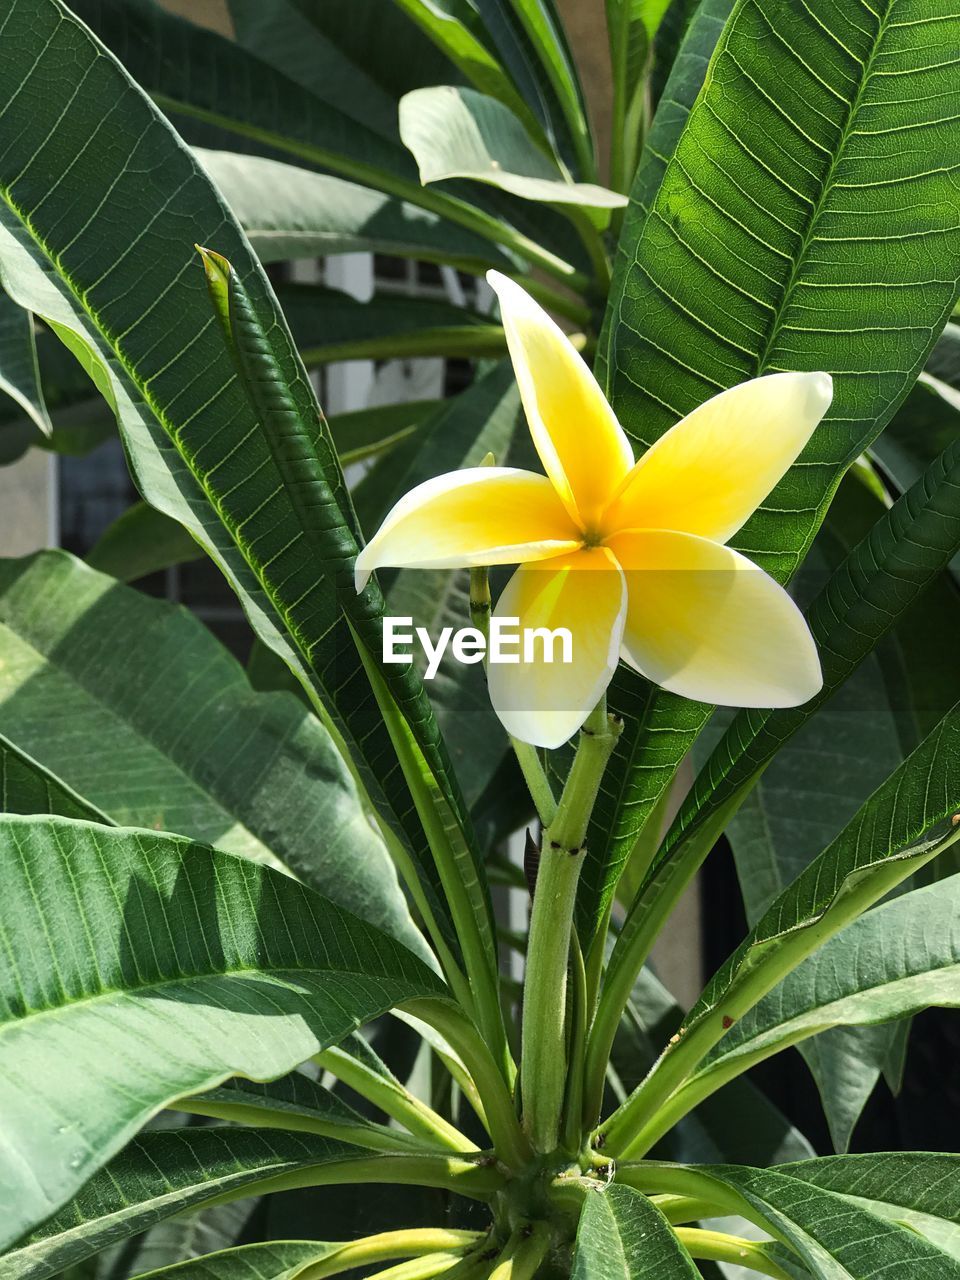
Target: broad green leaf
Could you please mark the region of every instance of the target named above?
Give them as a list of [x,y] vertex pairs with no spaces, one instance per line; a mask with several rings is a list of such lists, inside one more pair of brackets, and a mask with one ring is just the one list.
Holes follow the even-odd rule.
[[29,312],[23,309],[0,288],[0,392],[12,399],[26,415],[43,436],[49,436],[53,430],[44,400],[37,358],[32,317]]
[[646,1197],[629,1187],[615,1184],[603,1193],[588,1194],[579,1223],[570,1280],[698,1280],[700,1273],[662,1214]]
[[[303,400],[304,377],[299,369],[288,379],[284,358],[289,349],[276,336],[283,319],[257,305],[226,258],[201,249],[210,288],[211,304],[222,326],[223,337],[239,372],[241,383],[280,483],[279,492],[286,501],[291,534],[298,535],[314,564],[323,566],[323,579],[312,588],[327,616],[341,608],[379,712],[377,727],[386,729],[433,855],[433,867],[443,886],[478,1004],[486,1035],[496,1034],[490,1016],[504,1034],[497,984],[497,955],[490,898],[462,798],[421,679],[412,665],[386,664],[382,653],[383,597],[375,578],[358,593],[354,573],[359,533],[340,467],[318,405]],[[308,623],[312,645],[328,654],[334,647],[312,617]],[[310,659],[315,670],[322,665],[318,653]],[[280,591],[290,600],[288,583]]]
[[775,711],[751,710],[738,712],[709,759],[665,840],[663,862],[679,843],[722,824],[778,750],[839,689],[882,638],[901,620],[960,548],[960,440],[932,463],[917,483],[890,508],[834,572],[806,614],[820,653],[825,683],[820,694],[802,707]]
[[346,359],[424,356],[468,357],[475,356],[500,356],[507,350],[502,325],[476,312],[440,300],[379,293],[365,303],[346,293],[319,285],[291,284],[278,287],[278,299],[307,366]]
[[262,263],[352,252],[370,252],[450,264],[478,276],[490,267],[511,270],[511,261],[491,243],[415,205],[328,174],[321,174],[265,157],[197,148],[196,153],[203,167],[224,196]]
[[32,815],[51,814],[112,825],[109,818],[6,737],[0,734],[0,812]]
[[[879,433],[908,391],[951,311],[960,275],[959,197],[946,159],[960,144],[960,119],[950,105],[951,69],[942,66],[942,43],[960,40],[960,18],[946,0],[908,0],[877,13],[845,0],[821,13],[783,1],[739,0],[714,54],[706,80],[632,246],[620,290],[610,299],[619,323],[611,335],[610,386],[612,402],[626,430],[643,449],[706,398],[751,376],[779,369],[824,369],[834,375],[835,397],[829,414],[799,461],[736,537],[735,544],[783,580],[798,567],[842,473]],[[657,695],[648,703],[641,744],[628,768],[612,848],[628,843],[707,715],[707,709]],[[917,243],[936,245],[936,272],[915,252]]]
[[813,954],[752,1009],[722,1039],[693,1078],[692,1088],[698,1090],[784,1048],[833,1027],[869,1025],[908,1015],[931,1006],[956,1007],[960,1002],[960,877],[954,876],[940,883],[910,892],[865,914]]
[[320,1186],[343,1182],[456,1186],[463,1194],[483,1197],[498,1186],[499,1176],[463,1160],[441,1156],[382,1155],[312,1135],[218,1126],[143,1133],[81,1189],[73,1201],[0,1260],[1,1280],[45,1280],[88,1257],[159,1222],[202,1204],[306,1186]]
[[906,1223],[955,1258],[960,1259],[960,1156],[919,1152],[898,1152],[822,1158],[794,1163],[783,1169],[791,1176],[821,1189],[838,1193],[871,1212]]
[[[608,700],[624,718],[625,727],[602,781],[587,844],[588,851],[578,897],[578,922],[583,937],[588,940],[612,895],[623,865],[674,775],[678,762],[708,718],[694,704],[656,692],[622,664],[612,684]],[[617,248],[610,297],[619,298],[644,219],[704,78],[708,63],[734,0],[701,0],[678,54],[643,150]],[[610,395],[609,349],[616,328],[617,308],[612,302],[606,308],[594,368],[599,381]],[[654,761],[648,747],[653,741],[671,742],[670,750]]]
[[[612,1152],[634,1151],[666,1130],[671,1120],[670,1105],[679,1116],[686,1111],[681,1100],[670,1096],[732,1027],[805,958],[926,863],[960,839],[960,825],[954,820],[960,805],[960,709],[955,707],[860,809],[841,833],[768,908],[741,945],[716,973],[652,1072],[606,1128]],[[632,1117],[642,1110],[652,1118],[639,1130]]]
[[916,1231],[867,1211],[848,1199],[777,1170],[707,1166],[710,1177],[742,1196],[753,1216],[761,1218],[772,1233],[796,1252],[803,1265],[816,1280],[876,1280],[881,1276],[904,1274],[919,1280],[954,1280],[960,1276],[960,1263]]
[[[319,721],[287,694],[254,694],[237,662],[193,614],[123,586],[62,552],[45,552],[23,561],[0,561],[0,703],[7,733],[52,773],[119,824],[178,832],[263,863],[289,868],[311,886],[426,956],[382,842],[372,829],[338,749]],[[103,661],[103,635],[125,660]]]
[[183,525],[144,502],[133,505],[107,528],[86,557],[86,562],[93,568],[124,582],[130,582],[175,565],[203,559],[204,551]]
[[[694,102],[702,86],[708,63],[735,0],[700,0],[670,70],[670,74],[641,153],[616,249],[610,293],[610,298],[620,298],[624,280],[632,262],[632,252]],[[594,361],[595,375],[610,396],[610,346],[616,326],[617,308],[608,303]],[[623,5],[628,8],[633,0],[622,0]],[[619,5],[621,0],[611,0]]]
[[501,102],[470,89],[444,85],[412,91],[400,101],[400,129],[402,140],[417,160],[421,182],[428,184],[460,177],[496,186],[522,199],[580,206],[593,210],[608,210],[624,206],[626,197],[595,184],[570,181],[554,160],[532,140],[517,117]]
[[[960,391],[926,371],[920,377],[909,395],[870,451],[901,492],[913,484],[932,459],[960,438]],[[943,342],[943,336],[932,354],[937,354]],[[959,328],[948,324],[947,330]]]
[[183,1095],[214,1087],[234,1073],[262,1080],[280,1075],[397,1002],[442,989],[438,979],[404,947],[286,876],[176,836],[102,827],[66,819],[5,817],[0,824],[0,858],[4,896],[3,944],[7,959],[0,989],[0,1051],[5,1062],[0,1107],[7,1144],[0,1156],[0,1187],[6,1210],[0,1234],[1,1248],[49,1216],[155,1113]]
[[[432,910],[443,926],[446,918],[420,824],[372,695],[357,676],[356,646],[318,574],[318,557],[298,528],[257,420],[224,348],[193,246],[214,239],[244,276],[248,291],[271,320],[273,351],[279,346],[285,386],[294,387],[301,409],[315,416],[316,405],[262,270],[199,165],[116,61],[54,0],[16,0],[7,18],[7,39],[0,44],[7,117],[15,142],[0,160],[0,256],[7,284],[20,303],[46,319],[81,362],[116,412],[135,483],[149,503],[184,524],[211,555],[237,592],[257,635],[294,670],[346,746],[374,803],[414,857]],[[72,203],[54,206],[45,197],[63,167],[59,148],[71,148]],[[124,131],[89,136],[89,122],[123,102]],[[53,89],[39,81],[48,62],[71,69],[71,76],[57,74]],[[100,220],[101,192],[109,186],[116,216]],[[157,184],[144,183],[140,165],[146,147]],[[320,426],[317,436],[336,470],[333,450]],[[175,186],[180,194],[174,211],[165,192]]]
[[157,1224],[134,1241],[125,1241],[91,1259],[88,1265],[96,1270],[96,1280],[128,1280],[130,1276],[197,1260],[216,1251],[229,1250],[240,1238],[259,1202],[256,1196],[195,1210]]

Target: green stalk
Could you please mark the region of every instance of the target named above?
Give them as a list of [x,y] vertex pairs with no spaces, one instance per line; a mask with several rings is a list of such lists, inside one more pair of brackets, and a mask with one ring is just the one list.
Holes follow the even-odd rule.
[[584,858],[586,832],[603,773],[619,735],[619,725],[607,717],[605,696],[593,711],[581,731],[579,746],[554,819],[544,834],[533,905],[524,988],[521,1083],[524,1126],[537,1150],[551,1152],[557,1144],[567,1076],[566,1015],[567,970],[577,885]]
[[361,1096],[407,1128],[411,1133],[419,1135],[434,1144],[460,1153],[480,1150],[474,1143],[425,1103],[407,1090],[397,1081],[384,1077],[339,1047],[331,1047],[314,1056],[314,1060]]
[[458,816],[451,812],[405,721],[397,708],[378,668],[363,642],[355,635],[359,655],[375,696],[424,829],[456,927],[471,991],[477,1023],[500,1064],[505,1078],[511,1076],[513,1068],[500,999],[495,938],[485,938],[478,915],[487,916],[477,911],[475,901],[464,881],[463,869],[473,863]]
[[445,1038],[467,1067],[482,1101],[488,1130],[499,1158],[509,1167],[519,1170],[528,1164],[532,1152],[518,1122],[511,1093],[485,1040],[457,1006],[445,999],[421,998],[405,1002],[403,1008],[433,1027]]
[[418,1257],[430,1254],[457,1255],[474,1246],[483,1238],[482,1233],[434,1228],[423,1228],[379,1233],[340,1245],[335,1252],[315,1263],[309,1264],[298,1273],[299,1280],[322,1280],[359,1267],[414,1255]]
[[762,1243],[715,1231],[686,1227],[677,1227],[674,1232],[693,1259],[720,1261],[742,1266],[777,1280],[791,1280],[790,1276],[765,1251]]
[[550,1247],[550,1229],[543,1223],[535,1223],[514,1232],[489,1275],[491,1280],[533,1280]]
[[648,1196],[667,1194],[697,1202],[704,1210],[704,1216],[715,1217],[739,1216],[746,1219],[771,1235],[780,1238],[772,1227],[745,1196],[714,1177],[693,1167],[644,1160],[634,1163],[618,1163],[615,1181],[632,1187]]

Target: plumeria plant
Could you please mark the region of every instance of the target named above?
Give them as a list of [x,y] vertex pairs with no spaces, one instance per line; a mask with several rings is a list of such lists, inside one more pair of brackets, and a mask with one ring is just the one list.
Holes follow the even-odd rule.
[[[58,550],[0,562],[0,1280],[315,1280],[348,1272],[392,1280],[676,1280],[759,1274],[782,1280],[960,1280],[960,1155],[926,1152],[847,1154],[856,1120],[881,1075],[896,1089],[915,1012],[960,1004],[960,602],[960,344],[958,340],[960,15],[944,0],[609,1],[612,142],[602,156],[563,28],[550,0],[231,0],[232,38],[194,26],[145,0],[5,0],[0,9],[0,437],[8,460],[33,447],[79,453],[116,431],[141,498],[82,560]],[[747,922],[745,937],[685,1009],[658,979],[651,956],[704,862],[723,841],[733,851]],[[375,406],[326,421],[312,374],[331,360],[468,359],[473,380],[449,400]],[[246,671],[199,618],[128,584],[200,555],[212,561],[241,602],[254,646]],[[359,250],[436,267],[450,298],[351,297],[284,271],[281,264]],[[797,1047],[819,1085],[835,1153],[822,1154],[758,1088],[752,1068]],[[431,635],[472,626],[470,661],[446,657],[430,681],[384,645],[396,618]],[[510,618],[542,644],[480,663],[490,632]],[[343,465],[360,460],[367,471],[348,489]]]

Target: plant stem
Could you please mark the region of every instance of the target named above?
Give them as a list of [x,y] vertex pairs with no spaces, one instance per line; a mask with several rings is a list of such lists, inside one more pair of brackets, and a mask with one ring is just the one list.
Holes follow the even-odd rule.
[[604,696],[581,730],[579,747],[554,818],[544,834],[529,935],[523,1009],[521,1082],[524,1127],[537,1150],[548,1152],[556,1148],[567,1073],[566,1031],[567,969],[577,884],[584,858],[586,832],[603,773],[620,732],[619,727],[607,716]]
[[778,1280],[791,1280],[790,1276],[766,1253],[761,1243],[715,1231],[686,1227],[677,1227],[674,1232],[692,1258],[726,1262],[745,1267]]
[[421,998],[405,1002],[404,1008],[436,1029],[445,1038],[467,1067],[481,1097],[488,1130],[496,1148],[497,1155],[509,1168],[522,1169],[530,1160],[531,1150],[518,1122],[511,1093],[486,1042],[466,1016],[451,1002],[443,999]]
[[447,1271],[462,1260],[462,1254],[440,1253],[412,1259],[373,1274],[369,1280],[428,1280]]
[[511,1237],[490,1274],[490,1280],[533,1280],[550,1247],[550,1237],[549,1228],[544,1223],[536,1223],[514,1233]]
[[378,1074],[354,1057],[338,1047],[332,1047],[314,1056],[314,1061],[407,1128],[412,1133],[422,1136],[434,1144],[459,1153],[479,1150],[477,1145],[398,1082]]
[[616,1170],[616,1181],[635,1188],[648,1196],[659,1193],[685,1197],[700,1203],[706,1217],[723,1217],[736,1216],[744,1218],[791,1248],[773,1226],[744,1195],[710,1174],[693,1167],[644,1160],[633,1163],[618,1163]]
[[300,1272],[301,1280],[325,1280],[342,1272],[375,1263],[415,1255],[459,1253],[474,1246],[483,1238],[480,1233],[436,1228],[423,1228],[380,1233],[342,1244],[332,1253],[307,1266]]

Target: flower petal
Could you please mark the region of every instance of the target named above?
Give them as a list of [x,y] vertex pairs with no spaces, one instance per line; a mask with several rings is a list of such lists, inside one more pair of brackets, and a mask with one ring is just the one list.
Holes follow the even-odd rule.
[[486,278],[498,296],[508,347],[533,441],[547,473],[574,519],[579,517],[584,527],[593,526],[634,463],[634,451],[587,365],[559,327],[521,287],[497,271],[489,271]]
[[[501,595],[492,616],[488,672],[489,691],[494,708],[508,731],[518,739],[552,749],[563,744],[579,729],[604,692],[617,666],[626,606],[626,589],[623,575],[613,559],[601,548],[582,550],[518,569]],[[554,646],[554,662],[544,662],[544,644],[536,642],[534,661],[524,661],[524,643],[512,648],[521,660],[508,663],[495,661],[493,642],[497,619],[519,619],[519,629],[566,627],[571,634],[571,662],[563,662],[560,642]]]
[[449,568],[518,563],[552,556],[578,546],[579,533],[546,477],[514,468],[475,467],[441,475],[416,486],[394,506],[371,541],[362,550],[355,564],[356,589],[361,592],[373,570],[381,566],[433,568]]
[[708,400],[666,432],[637,463],[603,520],[609,530],[633,528],[677,530],[725,542],[741,527],[795,461],[832,401],[832,380],[826,373],[779,373],[744,382]]
[[622,533],[607,542],[624,570],[628,587],[628,605],[622,656],[641,673],[668,690],[696,700],[740,707],[783,707],[800,705],[816,694],[823,684],[816,646],[801,613],[784,589],[750,560],[729,548],[689,534],[656,531]]

